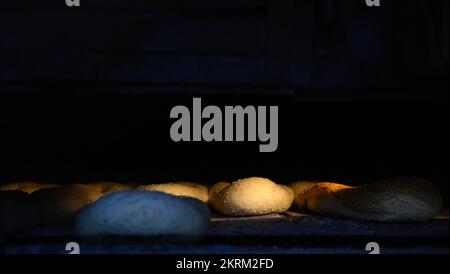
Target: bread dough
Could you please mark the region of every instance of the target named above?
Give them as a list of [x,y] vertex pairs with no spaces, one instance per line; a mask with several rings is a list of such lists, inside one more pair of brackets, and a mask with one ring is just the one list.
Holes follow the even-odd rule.
[[200,184],[189,182],[171,182],[173,183],[157,184],[153,184],[141,186],[138,188],[142,190],[154,191],[165,192],[163,193],[171,194],[177,196],[183,196],[195,198],[206,203],[208,200],[208,187]]
[[13,182],[15,183],[10,183],[2,185],[0,185],[0,191],[6,191],[11,190],[20,191],[28,193],[32,193],[38,190],[43,189],[57,187],[61,186],[62,185],[45,183],[25,182]]
[[63,225],[72,224],[76,212],[85,206],[95,201],[99,197],[99,193],[84,185],[78,184],[73,185],[69,185],[61,187],[44,189],[35,192],[31,195],[41,204],[42,210],[42,223],[45,225]]
[[210,193],[210,205],[216,210],[223,214],[233,216],[246,216],[267,214],[284,212],[290,208],[294,198],[293,190],[286,186],[279,185],[268,179],[256,177],[249,178],[238,180],[230,184],[223,182],[217,184],[212,187]]
[[439,191],[434,185],[427,181],[415,178],[398,178],[361,186],[355,187],[332,183],[320,183],[299,194],[296,198],[296,203],[298,207],[302,208],[325,215],[339,216],[373,221],[388,222],[411,222],[426,221],[431,219],[439,213],[442,207],[442,198]]
[[38,225],[41,219],[41,213],[39,204],[34,201],[28,193],[17,191],[0,191],[0,235],[10,235],[30,229]]
[[210,217],[210,212],[208,206],[204,203],[194,198],[182,197],[178,197],[168,194],[156,191],[131,190],[114,193],[107,195],[80,211],[76,218],[74,229],[76,234],[80,236],[155,236],[168,235],[192,237],[197,237],[206,233],[209,225]]

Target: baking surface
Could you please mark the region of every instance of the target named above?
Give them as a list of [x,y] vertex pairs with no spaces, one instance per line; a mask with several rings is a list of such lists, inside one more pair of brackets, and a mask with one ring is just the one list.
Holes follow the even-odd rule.
[[65,244],[74,241],[80,243],[81,253],[163,253],[197,254],[206,253],[211,254],[234,253],[284,253],[294,254],[311,253],[366,253],[365,246],[368,242],[375,241],[379,243],[383,253],[448,253],[448,239],[449,223],[448,216],[443,216],[426,223],[394,224],[388,224],[359,221],[347,219],[338,219],[304,214],[293,212],[251,217],[230,217],[213,216],[208,236],[198,241],[175,240],[171,238],[133,238],[79,239],[73,235],[71,227],[41,227],[12,238],[3,240],[3,253],[68,253],[65,249]]

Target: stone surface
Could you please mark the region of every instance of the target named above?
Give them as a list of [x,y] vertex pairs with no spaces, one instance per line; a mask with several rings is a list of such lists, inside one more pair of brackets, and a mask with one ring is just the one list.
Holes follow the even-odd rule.
[[58,228],[43,227],[24,233],[15,239],[6,239],[4,245],[4,253],[65,253],[65,243],[73,241],[79,241],[82,253],[156,253],[160,254],[179,253],[200,254],[198,253],[219,254],[230,253],[307,254],[366,253],[365,246],[368,242],[379,241],[382,253],[420,254],[425,253],[448,253],[448,233],[449,225],[448,216],[437,218],[431,222],[414,224],[387,224],[337,219],[308,215],[292,212],[281,215],[277,214],[253,217],[233,217],[213,216],[209,235],[199,242],[178,242],[174,239],[148,238],[122,238],[106,239],[98,241],[85,241],[74,237],[70,227]]

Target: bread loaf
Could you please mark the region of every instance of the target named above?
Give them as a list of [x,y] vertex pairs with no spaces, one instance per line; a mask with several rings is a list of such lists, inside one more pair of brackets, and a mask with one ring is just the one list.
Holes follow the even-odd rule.
[[159,236],[168,235],[192,237],[197,237],[206,233],[209,225],[210,216],[210,212],[206,204],[196,199],[185,197],[178,197],[165,193],[154,191],[148,191],[132,190],[114,193],[104,196],[94,203],[83,209],[77,216],[74,228],[76,234],[80,236],[92,237],[95,236]]
[[411,222],[426,221],[431,219],[439,213],[442,207],[442,198],[439,191],[434,185],[427,181],[415,178],[397,178],[376,183],[355,187],[332,183],[319,183],[310,188],[303,193],[299,193],[295,200],[298,207],[322,214],[326,215],[347,217],[365,220],[385,222]]
[[210,205],[216,210],[223,214],[233,216],[246,216],[267,214],[276,213],[281,213],[289,209],[294,199],[294,193],[289,187],[277,184],[267,178],[254,177],[238,180],[230,184],[222,182],[213,186],[210,191]]

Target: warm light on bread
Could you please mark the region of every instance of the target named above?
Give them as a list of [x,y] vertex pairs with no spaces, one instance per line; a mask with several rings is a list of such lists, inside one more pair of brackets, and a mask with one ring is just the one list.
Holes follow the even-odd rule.
[[216,210],[226,215],[235,216],[246,216],[267,214],[274,213],[281,213],[289,209],[294,199],[294,193],[289,187],[277,184],[267,178],[253,177],[249,178],[238,180],[230,184],[222,182],[215,185],[211,188],[210,195],[210,205]]
[[5,185],[0,185],[0,191],[12,191],[12,190],[25,192],[28,193],[32,193],[41,189],[43,189],[57,187],[61,186],[62,185],[46,183],[25,182],[12,182],[14,183],[3,184]]
[[93,191],[98,194],[98,198],[99,198],[104,195],[115,192],[127,190],[130,190],[131,188],[125,185],[117,183],[111,182],[94,182],[96,183],[93,183],[83,184],[88,187]]
[[141,186],[138,188],[142,190],[153,191],[157,191],[178,196],[183,196],[195,198],[206,203],[208,200],[208,187],[197,183],[187,182],[171,182],[173,183],[157,184],[153,184]]
[[298,194],[295,201],[298,207],[326,215],[339,216],[373,221],[392,222],[405,222],[426,221],[431,219],[439,213],[442,207],[442,198],[439,191],[434,185],[427,181],[415,178],[397,178],[376,183],[355,187],[332,183],[318,183],[308,189],[304,192]]

